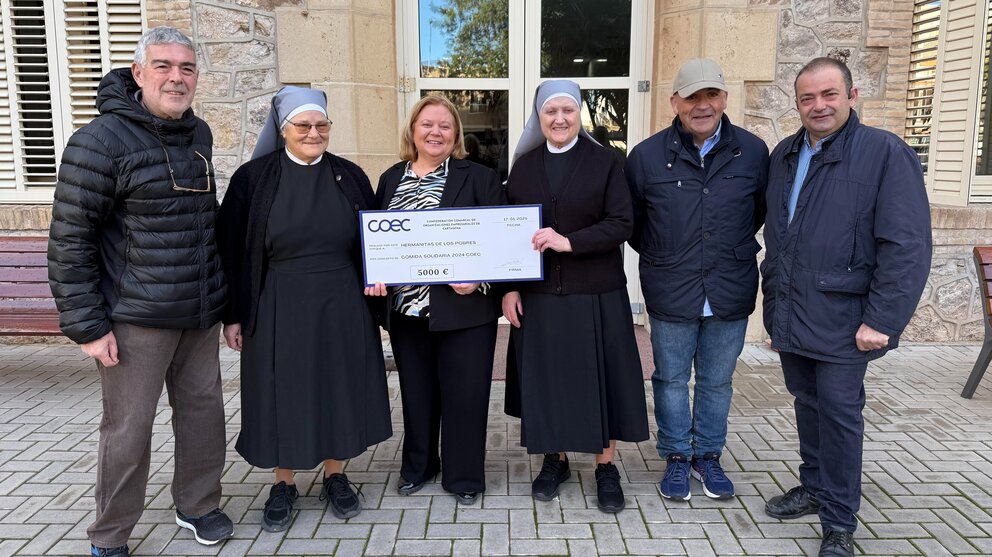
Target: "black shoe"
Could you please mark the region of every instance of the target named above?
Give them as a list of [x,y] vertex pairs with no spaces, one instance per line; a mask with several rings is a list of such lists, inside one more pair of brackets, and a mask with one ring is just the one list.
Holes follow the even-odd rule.
[[833,530],[829,528],[825,528],[823,537],[818,555],[820,557],[853,557],[854,553],[853,546],[853,534],[849,532]]
[[329,505],[332,512],[337,518],[346,519],[358,515],[361,510],[361,504],[355,491],[351,489],[351,482],[349,482],[346,475],[342,473],[338,473],[324,478],[322,490],[319,499],[322,500],[329,499]]
[[478,500],[480,493],[476,492],[463,492],[455,494],[456,501],[460,504],[465,505],[472,505]]
[[541,471],[532,483],[532,494],[535,499],[542,501],[549,501],[558,495],[559,489],[559,485],[570,477],[570,473],[569,464],[567,459],[562,459],[558,453],[545,455]]
[[820,503],[804,486],[800,485],[791,489],[784,494],[774,497],[767,502],[765,506],[765,513],[772,517],[782,519],[794,519],[810,514],[817,514],[820,508]]
[[415,482],[409,481],[401,477],[396,489],[400,495],[407,496],[411,495],[421,490],[427,482],[431,481],[435,477],[431,475],[431,477],[420,482]]
[[177,510],[176,517],[176,522],[179,526],[193,531],[196,541],[204,545],[212,545],[233,536],[233,524],[229,517],[218,508],[208,514],[198,517],[188,516]]
[[114,548],[100,548],[91,544],[91,557],[130,557],[128,545],[126,545]]
[[285,530],[291,522],[293,514],[293,507],[299,495],[295,485],[287,485],[285,481],[271,486],[269,497],[265,504],[263,512],[262,528],[269,532],[277,532]]
[[598,509],[604,512],[614,513],[622,511],[625,507],[625,501],[623,492],[620,483],[620,475],[618,470],[613,463],[598,464],[595,474],[597,482],[597,487]]

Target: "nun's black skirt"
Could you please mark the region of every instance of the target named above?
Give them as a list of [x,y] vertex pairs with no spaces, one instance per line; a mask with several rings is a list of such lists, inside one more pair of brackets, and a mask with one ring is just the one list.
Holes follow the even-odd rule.
[[598,454],[608,447],[611,440],[638,442],[649,438],[644,384],[626,290],[622,288],[607,293],[560,295],[522,292],[523,315],[521,328],[512,328],[507,360],[506,413],[522,418],[521,443],[532,454],[572,451]]

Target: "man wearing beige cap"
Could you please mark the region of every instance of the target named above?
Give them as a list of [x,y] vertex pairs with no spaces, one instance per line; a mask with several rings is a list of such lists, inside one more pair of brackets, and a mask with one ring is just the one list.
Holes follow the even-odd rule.
[[[668,462],[659,490],[665,498],[684,501],[691,497],[689,476],[701,481],[703,494],[722,500],[734,496],[734,487],[719,463],[725,443],[734,369],[743,345],[748,317],[754,309],[758,282],[756,255],[761,248],[754,235],[764,221],[768,149],[762,140],[732,123],[725,114],[728,94],[721,68],[711,59],[690,59],[682,65],[676,77],[670,102],[675,116],[671,126],[648,138],[631,151],[625,170],[634,205],[634,232],[629,242],[640,254],[640,278],[650,319],[652,344],[656,369],[652,375],[659,454]],[[688,382],[695,366],[694,405],[690,408]]]

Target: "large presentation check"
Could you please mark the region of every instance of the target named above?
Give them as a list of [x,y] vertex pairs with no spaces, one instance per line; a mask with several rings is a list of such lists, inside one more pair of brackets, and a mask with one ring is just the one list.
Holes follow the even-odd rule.
[[379,282],[389,285],[539,280],[543,278],[542,256],[532,248],[531,238],[541,226],[540,205],[511,206],[397,211],[362,211],[360,215],[364,258],[365,282],[369,286]]

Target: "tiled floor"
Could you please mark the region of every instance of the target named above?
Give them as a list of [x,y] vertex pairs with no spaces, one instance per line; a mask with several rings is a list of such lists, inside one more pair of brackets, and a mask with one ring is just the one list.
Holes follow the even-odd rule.
[[[536,502],[529,496],[530,482],[541,461],[519,448],[519,422],[502,414],[503,382],[494,382],[488,437],[488,491],[474,507],[461,507],[435,483],[410,498],[396,495],[402,427],[396,375],[389,372],[395,437],[347,464],[348,477],[361,486],[366,511],[347,522],[334,518],[318,499],[317,471],[297,474],[301,490],[300,511],[291,529],[278,535],[260,531],[259,520],[272,474],[249,467],[233,450],[240,414],[237,354],[224,349],[222,359],[229,441],[223,507],[236,522],[235,538],[215,547],[201,547],[175,525],[169,485],[173,460],[170,412],[163,396],[152,442],[152,469],[146,510],[129,543],[135,555],[687,555],[816,555],[820,529],[814,516],[787,524],[763,515],[764,500],[797,483],[798,454],[791,399],[784,387],[776,356],[759,345],[747,345],[739,362],[724,465],[737,487],[738,497],[723,502],[706,499],[696,483],[689,503],[673,503],[658,496],[657,485],[664,465],[651,442],[621,445],[618,451],[628,509],[614,516],[596,511],[592,457],[572,454],[573,476],[553,502]],[[977,354],[978,346],[905,346],[869,367],[863,498],[856,550],[865,555],[990,555],[992,548],[992,378],[981,387],[972,401],[958,396]],[[86,555],[89,546],[84,534],[92,514],[100,399],[98,376],[91,362],[71,345],[0,345],[0,555]],[[645,383],[650,412],[650,386]]]

